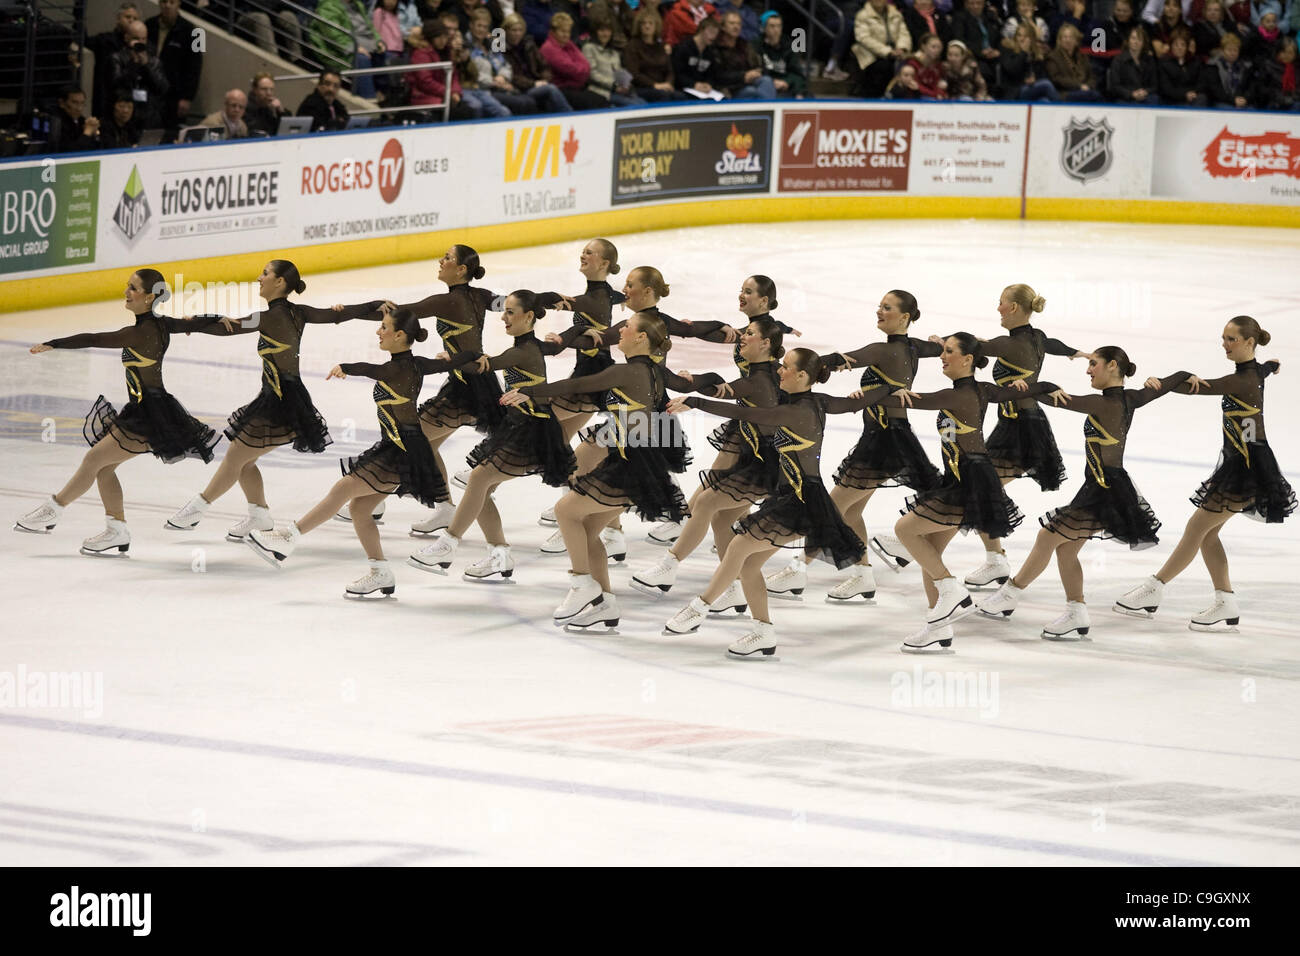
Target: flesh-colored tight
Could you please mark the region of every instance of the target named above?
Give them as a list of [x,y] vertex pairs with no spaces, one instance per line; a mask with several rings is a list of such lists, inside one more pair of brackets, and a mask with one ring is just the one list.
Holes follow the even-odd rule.
[[1163,583],[1169,583],[1191,563],[1199,552],[1208,570],[1215,590],[1232,592],[1227,554],[1219,538],[1221,528],[1233,515],[1231,511],[1213,512],[1199,507],[1191,516],[1179,541],[1174,550],[1155,576]]
[[121,447],[111,432],[87,451],[75,473],[61,490],[53,496],[56,503],[65,507],[78,499],[87,492],[92,484],[96,484],[107,516],[125,522],[123,490],[115,471],[119,465],[137,454]]
[[346,475],[337,481],[321,501],[295,523],[301,534],[306,534],[337,514],[345,504],[349,504],[353,528],[368,558],[374,560],[384,560],[379,533],[373,515],[374,510],[388,494],[376,492],[362,479],[355,475]]

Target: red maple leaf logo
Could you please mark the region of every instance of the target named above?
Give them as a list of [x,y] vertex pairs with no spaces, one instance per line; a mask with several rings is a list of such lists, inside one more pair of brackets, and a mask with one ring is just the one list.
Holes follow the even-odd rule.
[[566,162],[571,165],[574,161],[579,148],[579,142],[576,136],[575,129],[571,125],[568,138],[563,143],[563,150]]

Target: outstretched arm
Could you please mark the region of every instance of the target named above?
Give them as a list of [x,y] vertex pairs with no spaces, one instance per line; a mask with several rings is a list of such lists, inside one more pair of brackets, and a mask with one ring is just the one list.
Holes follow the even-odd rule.
[[[132,325],[111,332],[83,333],[49,340],[41,344],[51,349],[112,348],[118,349],[129,346],[135,339],[134,331],[136,327]],[[37,347],[33,347],[32,351],[36,353]]]
[[896,389],[892,386],[880,386],[863,392],[855,393],[855,397],[823,396],[823,405],[828,414],[839,414],[860,411],[871,406],[883,404]]
[[1134,403],[1134,407],[1141,407],[1169,392],[1186,381],[1191,377],[1191,373],[1186,371],[1179,371],[1156,381],[1155,385],[1149,384],[1141,390],[1127,389],[1126,393]]
[[381,309],[383,300],[373,300],[365,303],[324,309],[295,303],[293,307],[306,323],[315,324],[334,324],[355,319],[365,319],[379,322],[385,316]]

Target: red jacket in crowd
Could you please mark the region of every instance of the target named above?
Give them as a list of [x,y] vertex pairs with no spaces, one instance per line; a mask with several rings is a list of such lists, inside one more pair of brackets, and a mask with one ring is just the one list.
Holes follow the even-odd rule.
[[663,26],[664,40],[670,47],[674,47],[683,39],[693,36],[699,23],[707,17],[716,17],[716,9],[711,3],[705,3],[699,7],[693,7],[688,0],[678,0],[663,17]]

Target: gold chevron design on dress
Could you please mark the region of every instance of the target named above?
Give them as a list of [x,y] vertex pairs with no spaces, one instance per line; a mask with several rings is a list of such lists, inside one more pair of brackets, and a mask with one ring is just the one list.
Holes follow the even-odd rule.
[[794,490],[797,498],[802,501],[803,476],[797,460],[797,453],[813,446],[816,442],[806,439],[784,426],[779,426],[779,433],[789,440],[778,442],[777,450],[780,456],[780,467]]
[[[143,396],[143,388],[138,373],[134,371],[135,368],[148,367],[158,364],[157,360],[145,357],[129,347],[124,347],[122,354],[122,363],[126,371],[126,377],[128,393],[132,400],[139,401]],[[128,359],[128,352],[132,358]]]
[[[1028,379],[1034,374],[1032,370],[1024,369],[1009,362],[1000,357],[995,364],[993,375],[996,384],[1005,387],[1011,382]],[[1015,400],[1000,403],[999,407],[1004,418],[1013,419],[1018,418],[1018,408]],[[1006,374],[1007,369],[1013,370],[1013,374]],[[999,369],[1005,373],[999,376]]]
[[[956,441],[949,442],[943,438],[943,432],[950,427],[955,435],[973,434],[977,429],[961,421],[950,411],[946,409],[940,409],[941,423],[940,427],[942,451],[949,468],[953,475],[960,481],[960,471],[961,449]],[[948,424],[942,424],[945,416]]]
[[[608,326],[600,323],[588,313],[584,312],[578,312],[577,315],[585,321],[590,329],[599,332],[603,332],[608,330]],[[588,349],[579,349],[580,353],[589,357],[593,357],[601,352],[601,348],[598,346]]]
[[1224,407],[1223,414],[1223,428],[1225,435],[1230,443],[1243,457],[1248,467],[1250,463],[1249,452],[1242,427],[1235,419],[1241,419],[1262,413],[1262,409],[1251,406],[1236,396],[1224,396],[1224,406],[1231,402],[1237,406],[1230,410]]
[[264,376],[277,397],[283,397],[279,372],[275,365],[268,357],[288,350],[290,346],[272,339],[264,334],[260,334],[259,338],[258,353],[263,359],[263,366]]
[[1090,436],[1085,428],[1085,437],[1086,459],[1089,470],[1102,488],[1108,487],[1104,474],[1100,453],[1096,450],[1097,446],[1111,446],[1119,443],[1117,439],[1109,434],[1092,415],[1088,415],[1087,421],[1098,434]]
[[[385,406],[399,405],[409,403],[410,399],[395,392],[388,384],[381,381],[376,383],[375,396],[377,411],[382,429],[387,437],[398,447],[405,451],[405,446],[401,438],[395,419]],[[389,398],[381,398],[380,393],[387,394]]]
[[[520,387],[541,385],[546,383],[546,376],[517,367],[509,367],[502,372],[508,389],[516,389]],[[515,407],[519,411],[531,416],[545,419],[550,417],[550,413],[540,410],[529,397],[523,404]]]
[[617,448],[620,456],[626,460],[626,417],[628,413],[645,410],[647,406],[627,396],[621,389],[613,388],[608,392],[622,401],[618,402],[607,402],[607,411],[614,412],[612,422],[617,438]]

